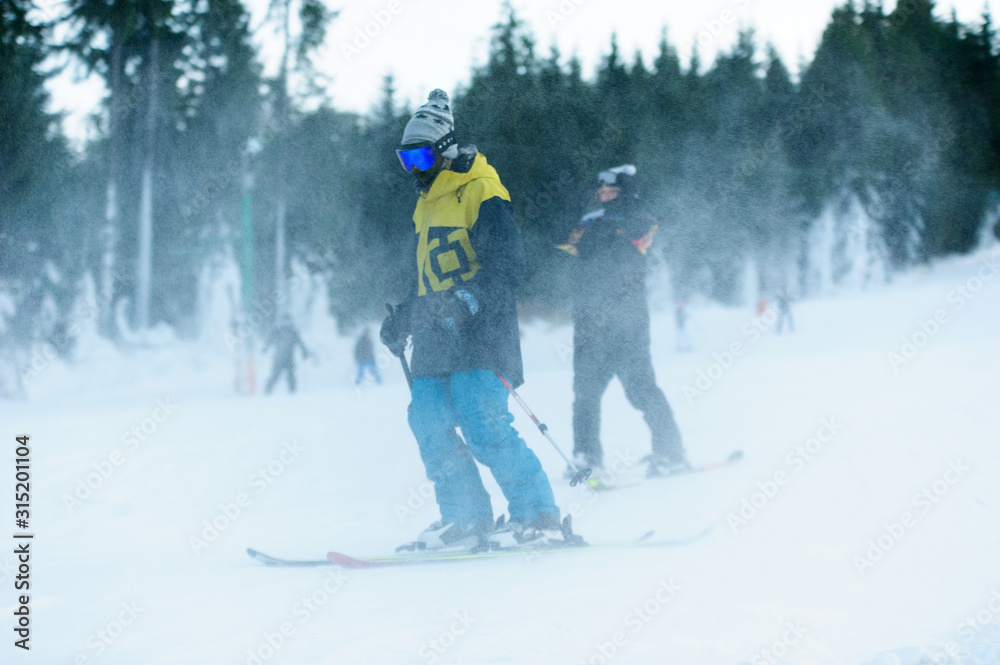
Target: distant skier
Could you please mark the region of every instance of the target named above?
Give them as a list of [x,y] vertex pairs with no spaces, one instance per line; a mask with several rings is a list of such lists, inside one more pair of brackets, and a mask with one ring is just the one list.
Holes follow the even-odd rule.
[[381,378],[375,363],[374,348],[370,332],[366,327],[354,346],[354,357],[357,364],[357,375],[355,381],[355,386],[360,385],[364,378],[366,371],[372,375],[377,384],[381,384]]
[[791,298],[784,289],[776,296],[776,301],[778,312],[778,318],[776,326],[776,334],[781,334],[787,320],[787,322],[790,334],[794,332],[794,322],[791,309]]
[[[564,539],[550,483],[539,461],[512,426],[513,417],[508,409],[508,393],[497,374],[516,386],[523,382],[515,291],[525,275],[525,253],[509,197],[496,172],[474,146],[457,149],[452,112],[447,94],[436,88],[408,122],[397,154],[405,170],[416,177],[419,195],[413,217],[416,240],[415,283],[408,298],[393,310],[382,326],[381,341],[400,358],[412,333],[412,399],[409,409],[409,421],[443,518],[426,528],[415,541],[400,549],[418,549],[507,547],[527,543],[541,545]],[[490,497],[482,483],[476,461],[489,467],[509,504],[510,521],[495,530]]]
[[295,360],[295,349],[301,349],[303,360],[308,358],[312,355],[301,339],[289,316],[283,314],[278,325],[265,344],[262,350],[267,351],[272,345],[274,349],[274,358],[272,372],[265,388],[265,394],[270,394],[275,384],[282,374],[286,375],[290,394],[296,392]]
[[612,378],[618,376],[630,404],[642,412],[652,434],[652,453],[648,458],[647,477],[657,477],[689,469],[679,430],[665,396],[656,384],[650,351],[650,323],[646,293],[646,253],[658,228],[656,221],[640,210],[633,165],[623,165],[600,173],[597,196],[601,207],[586,214],[570,236],[568,243],[559,247],[577,256],[573,281],[574,358],[574,403],[573,408],[574,450],[577,466],[599,467],[602,463],[603,451],[599,438],[601,398]]
[[676,306],[675,312],[676,332],[676,352],[688,352],[692,350],[692,343],[687,328],[688,313],[687,313],[684,302],[679,301]]

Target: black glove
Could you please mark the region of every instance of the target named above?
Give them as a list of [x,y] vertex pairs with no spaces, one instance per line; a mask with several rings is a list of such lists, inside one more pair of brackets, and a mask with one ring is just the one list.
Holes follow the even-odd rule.
[[407,309],[399,305],[395,310],[388,304],[386,306],[389,312],[380,329],[380,340],[390,351],[395,356],[402,357],[405,351],[408,337],[410,333],[410,323]]
[[457,338],[469,320],[477,314],[480,308],[478,301],[471,291],[464,289],[460,289],[453,291],[449,291],[446,297],[442,299],[438,313],[439,324]]

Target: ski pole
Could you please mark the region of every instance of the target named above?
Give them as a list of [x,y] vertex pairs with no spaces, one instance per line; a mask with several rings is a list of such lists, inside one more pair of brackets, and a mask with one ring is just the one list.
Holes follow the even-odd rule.
[[412,392],[413,385],[413,381],[409,366],[406,359],[405,354],[401,354],[399,357],[400,362],[406,378],[409,387]]
[[[413,381],[410,369],[405,356],[405,341],[404,343],[404,348],[400,351],[399,358],[405,376],[409,387],[412,392],[413,385]],[[393,307],[387,303],[386,306],[391,318],[394,312]]]
[[570,486],[574,486],[587,479],[591,475],[592,469],[588,467],[580,470],[565,454],[548,433],[548,426],[539,420],[509,382],[504,377],[497,375],[500,380],[510,393],[535,424],[539,430],[548,440],[560,455],[567,463],[574,475],[570,482]]

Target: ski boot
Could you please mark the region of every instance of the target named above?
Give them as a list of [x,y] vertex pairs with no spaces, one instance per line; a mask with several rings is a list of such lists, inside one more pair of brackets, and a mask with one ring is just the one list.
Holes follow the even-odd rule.
[[395,552],[448,551],[464,551],[477,552],[487,549],[485,534],[493,525],[467,531],[452,523],[441,520],[433,523],[420,533],[417,540],[397,547]]
[[647,463],[646,478],[661,478],[689,472],[692,470],[692,466],[685,457],[677,458],[672,458],[665,456],[652,454],[642,458],[641,462]]
[[534,520],[512,519],[506,522],[503,515],[499,518],[493,531],[487,538],[490,549],[497,550],[520,549],[532,549],[553,547],[586,546],[582,537],[573,533],[571,516],[567,515],[561,523],[556,515],[541,512]]

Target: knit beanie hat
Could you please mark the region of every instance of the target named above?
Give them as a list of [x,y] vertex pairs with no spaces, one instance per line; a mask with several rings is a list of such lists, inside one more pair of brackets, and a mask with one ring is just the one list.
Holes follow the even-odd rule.
[[440,89],[435,89],[430,92],[427,102],[418,109],[406,125],[401,143],[402,147],[424,143],[430,143],[435,145],[439,155],[452,159],[458,157],[458,149],[453,135],[454,121],[447,93]]

